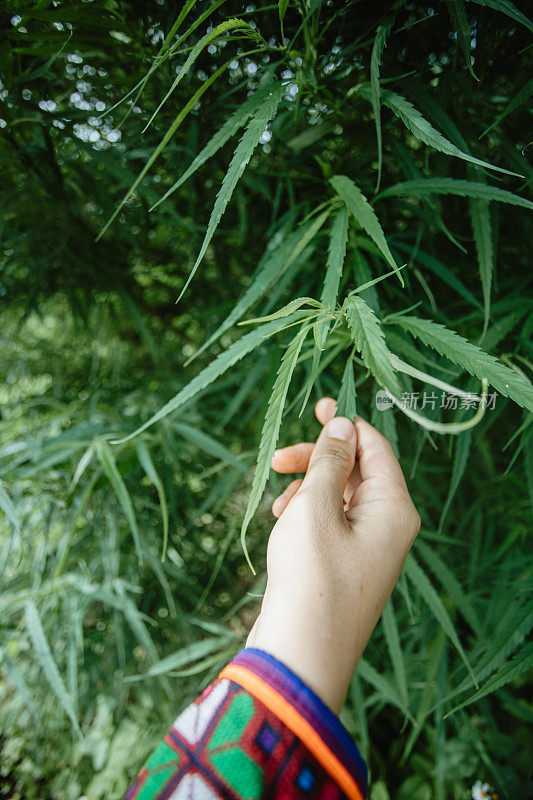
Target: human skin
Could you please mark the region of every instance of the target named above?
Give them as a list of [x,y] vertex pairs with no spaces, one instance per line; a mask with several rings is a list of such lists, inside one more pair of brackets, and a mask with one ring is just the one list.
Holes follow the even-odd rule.
[[340,712],[359,659],[396,583],[407,555],[420,527],[420,517],[410,497],[401,468],[387,439],[359,416],[354,422],[344,417],[335,417],[336,403],[332,398],[321,398],[314,409],[317,419],[324,426],[316,442],[299,443],[276,451],[271,466],[279,473],[305,473],[305,478],[292,481],[271,507],[278,519],[270,535],[267,553],[267,585],[260,613],[246,643],[272,654],[300,676],[336,714]]

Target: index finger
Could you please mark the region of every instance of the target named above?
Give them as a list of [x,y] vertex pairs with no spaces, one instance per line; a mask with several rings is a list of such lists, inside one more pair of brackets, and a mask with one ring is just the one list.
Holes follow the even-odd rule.
[[355,425],[357,433],[357,449],[356,456],[358,460],[361,477],[363,481],[376,477],[381,478],[389,482],[401,485],[406,488],[406,483],[402,470],[391,445],[387,438],[361,417],[357,416],[355,420]]

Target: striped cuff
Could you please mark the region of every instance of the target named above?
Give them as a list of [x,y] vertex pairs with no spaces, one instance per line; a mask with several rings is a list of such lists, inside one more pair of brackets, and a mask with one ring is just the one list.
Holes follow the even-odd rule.
[[350,800],[362,800],[367,794],[367,771],[366,766],[354,742],[338,718],[310,688],[287,667],[268,653],[254,648],[245,648],[220,672],[220,678],[225,678],[238,684],[272,711],[305,745]]

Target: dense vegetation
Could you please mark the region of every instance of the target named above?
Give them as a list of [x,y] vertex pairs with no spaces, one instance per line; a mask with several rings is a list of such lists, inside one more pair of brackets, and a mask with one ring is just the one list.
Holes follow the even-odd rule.
[[[145,756],[174,716],[242,645],[264,586],[264,560],[272,493],[268,465],[279,434],[282,444],[317,435],[311,405],[323,393],[338,397],[343,412],[363,414],[386,433],[398,451],[422,520],[422,531],[352,685],[342,717],[369,762],[373,799],[468,798],[475,779],[490,781],[504,798],[532,796],[530,678],[533,653],[526,640],[533,623],[530,529],[533,480],[530,223],[531,23],[509,0],[372,3],[295,0],[245,5],[230,0],[144,3],[24,1],[0,5],[0,269],[2,371],[0,425],[0,796],[31,799],[120,798]],[[394,395],[395,407],[377,408],[377,391]],[[490,384],[489,407],[480,399],[483,379]],[[243,542],[257,574],[247,566]]]

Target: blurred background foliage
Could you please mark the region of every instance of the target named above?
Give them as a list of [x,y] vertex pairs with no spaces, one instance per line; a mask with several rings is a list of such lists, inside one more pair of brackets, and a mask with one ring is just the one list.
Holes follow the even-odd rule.
[[[265,413],[287,335],[273,336],[180,408],[123,445],[110,444],[145,422],[241,334],[231,326],[189,365],[185,365],[257,280],[262,257],[285,248],[284,263],[244,316],[267,314],[297,296],[321,297],[328,246],[327,223],[302,236],[333,193],[329,180],[337,173],[348,175],[372,203],[406,286],[392,276],[361,294],[381,320],[413,306],[420,317],[442,323],[497,357],[526,388],[521,405],[530,410],[531,334],[533,327],[528,210],[503,202],[423,190],[385,195],[397,183],[440,178],[485,183],[527,202],[531,180],[531,22],[508,0],[373,3],[296,0],[278,3],[196,2],[28,2],[0,3],[0,276],[2,352],[0,398],[0,796],[30,799],[120,798],[146,755],[176,714],[242,645],[261,600],[270,500],[282,485],[274,478],[247,535],[257,578],[247,568],[239,538]],[[432,434],[395,410],[382,414],[374,408],[375,383],[365,361],[354,357],[357,409],[394,440],[424,524],[418,542],[358,670],[342,718],[369,762],[373,798],[466,798],[479,777],[493,784],[501,797],[531,797],[531,645],[525,644],[533,621],[530,531],[533,470],[532,415],[501,395],[479,425],[457,436]],[[282,81],[283,92],[184,296],[175,304],[195,262],[237,139],[226,141],[198,171],[150,211],[249,96],[271,80]],[[297,416],[309,380],[312,402],[324,393],[338,396],[351,341],[333,331],[318,376],[312,373],[313,344],[301,351],[281,432],[282,444],[317,434],[310,406]],[[339,297],[390,269],[363,225],[350,227]],[[387,344],[418,369],[476,392],[480,382],[386,324]],[[376,193],[379,167],[376,119],[367,82],[378,74],[383,89],[409,99],[423,119],[394,113],[381,96],[382,197]],[[521,176],[484,170],[427,144],[427,131],[438,131],[459,150]],[[129,189],[194,93],[201,92],[133,193]],[[156,116],[150,120],[192,51],[199,54]],[[402,390],[427,390],[425,383],[402,376]],[[214,30],[233,17],[249,26]],[[100,239],[96,238],[118,207],[120,211]]]

